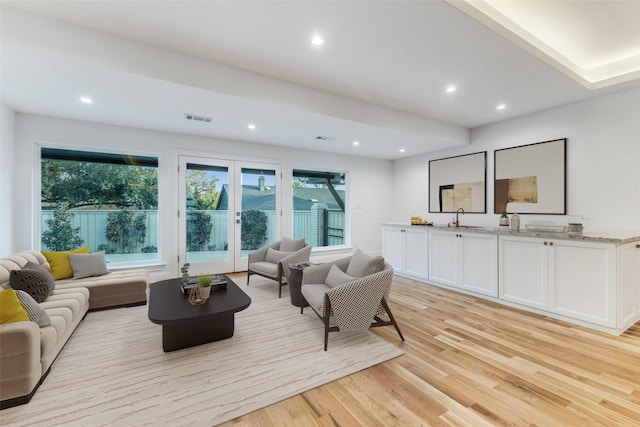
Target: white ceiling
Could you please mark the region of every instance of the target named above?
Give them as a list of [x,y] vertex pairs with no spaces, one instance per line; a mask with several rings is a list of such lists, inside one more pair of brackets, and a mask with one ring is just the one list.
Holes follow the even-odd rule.
[[[391,159],[468,144],[470,128],[640,85],[640,2],[554,1],[391,1],[53,1],[1,1],[1,100],[16,111],[158,130]],[[185,121],[184,113],[214,117],[212,124]],[[325,36],[326,43],[318,48],[308,43],[315,32]],[[94,104],[87,106],[77,102],[80,95],[92,96]],[[446,86],[454,84],[459,90],[446,94]],[[335,137],[333,141],[317,141],[316,136]],[[257,129],[249,132],[246,124],[255,122]],[[508,106],[500,112],[495,108],[500,102]]]

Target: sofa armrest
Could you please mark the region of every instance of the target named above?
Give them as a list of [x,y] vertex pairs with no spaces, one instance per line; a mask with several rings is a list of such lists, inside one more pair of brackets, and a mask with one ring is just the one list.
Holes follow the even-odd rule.
[[[40,328],[35,322],[29,321],[24,321],[0,325],[0,377],[3,383],[15,379],[28,377],[37,371],[38,380],[41,374],[40,361],[41,352],[40,333]],[[2,396],[3,400],[6,398]]]
[[351,331],[368,329],[374,317],[378,312],[382,300],[388,293],[392,282],[393,272],[391,268],[371,275],[355,279],[330,289],[326,292],[337,324],[341,331]]

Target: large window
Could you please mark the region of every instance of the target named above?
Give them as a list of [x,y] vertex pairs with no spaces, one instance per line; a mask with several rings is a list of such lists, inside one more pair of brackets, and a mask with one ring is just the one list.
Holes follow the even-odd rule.
[[345,239],[345,204],[346,200],[345,183],[345,173],[307,170],[293,170],[293,238],[303,238],[314,247],[342,246],[346,244]]
[[105,250],[108,263],[117,263],[158,259],[158,211],[157,158],[116,154],[41,148],[41,246],[43,250],[59,251],[88,246],[91,252]]

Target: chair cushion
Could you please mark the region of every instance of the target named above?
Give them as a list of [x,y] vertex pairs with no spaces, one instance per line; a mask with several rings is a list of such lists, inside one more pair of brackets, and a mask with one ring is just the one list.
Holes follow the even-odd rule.
[[332,288],[341,285],[354,279],[355,278],[345,273],[336,265],[332,265],[329,271],[325,280],[325,284]]
[[305,246],[305,238],[299,239],[291,239],[285,236],[281,241],[279,249],[280,251],[289,252],[293,252],[297,251],[301,249]]
[[291,253],[291,252],[282,251],[276,250],[272,248],[268,248],[265,258],[265,262],[274,263],[276,263]]
[[268,262],[257,262],[249,265],[250,270],[260,274],[265,275],[272,277],[277,277],[277,264],[272,263]]
[[44,302],[48,296],[52,293],[55,287],[55,282],[51,274],[46,268],[31,262],[27,262],[23,268],[19,270],[14,270],[10,272],[10,285],[13,289],[25,291],[38,303]]
[[102,251],[90,254],[74,254],[72,253],[68,254],[69,259],[73,272],[73,278],[76,279],[104,275],[109,273],[109,272],[106,266],[105,255],[105,251]]
[[380,256],[373,257],[366,254],[359,249],[357,249],[350,260],[346,273],[351,276],[359,278],[380,272],[384,269],[384,258]]
[[309,285],[303,285],[301,288],[301,292],[308,303],[313,307],[315,311],[321,315],[325,314],[324,313],[325,303],[325,297],[326,293],[330,288],[329,286],[321,284],[313,284]]

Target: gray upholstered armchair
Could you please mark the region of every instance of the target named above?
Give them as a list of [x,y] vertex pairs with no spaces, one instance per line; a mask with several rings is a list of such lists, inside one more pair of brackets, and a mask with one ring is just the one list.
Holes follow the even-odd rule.
[[[387,302],[393,275],[393,268],[380,257],[371,257],[358,250],[350,257],[344,258],[335,262],[306,268],[303,273],[301,292],[308,303],[324,324],[324,350],[327,350],[329,332],[340,331],[357,331],[366,330],[371,327],[388,326],[393,325],[403,342],[403,336],[395,320]],[[379,317],[387,315],[388,320]]]
[[304,241],[304,239],[291,239],[284,236],[282,240],[263,247],[249,254],[248,259],[247,287],[251,275],[255,274],[275,280],[279,285],[279,299],[281,296],[282,286],[286,285],[286,278],[289,273],[289,264],[294,264],[309,261],[312,246]]

